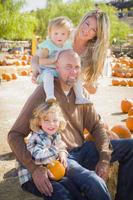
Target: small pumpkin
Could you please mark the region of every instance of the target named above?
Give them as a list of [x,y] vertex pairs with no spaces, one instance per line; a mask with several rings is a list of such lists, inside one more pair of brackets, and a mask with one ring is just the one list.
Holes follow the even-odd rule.
[[119,86],[120,83],[119,80],[113,79],[112,81],[112,85],[115,86]]
[[28,55],[23,55],[21,59],[24,60],[28,60]]
[[128,111],[133,105],[133,101],[130,99],[123,99],[121,102],[121,109],[123,113],[128,113]]
[[132,87],[133,85],[133,81],[132,80],[128,80],[127,82],[128,86]]
[[23,76],[27,76],[28,75],[28,71],[27,70],[23,70],[22,72],[21,70],[21,75]]
[[127,86],[127,81],[123,80],[121,80],[120,83],[121,86]]
[[16,73],[12,73],[11,75],[13,80],[16,80],[18,77]]
[[120,124],[118,124],[114,126],[111,128],[111,132],[112,131],[117,134],[120,138],[131,138],[131,133],[129,129],[124,125]]
[[130,129],[128,130],[133,131],[133,115],[130,116],[129,115],[126,121],[126,126]]
[[126,73],[125,77],[127,78],[131,78],[132,74],[129,72],[127,73]]
[[8,81],[12,80],[12,78],[11,74],[7,73],[5,73],[5,80]]
[[54,180],[58,181],[59,180],[60,180],[64,177],[65,173],[65,168],[61,162],[57,160],[53,160],[51,163],[47,164],[47,167],[52,174],[53,174],[54,178]]
[[2,79],[5,80],[6,80],[6,74],[4,72],[2,75]]

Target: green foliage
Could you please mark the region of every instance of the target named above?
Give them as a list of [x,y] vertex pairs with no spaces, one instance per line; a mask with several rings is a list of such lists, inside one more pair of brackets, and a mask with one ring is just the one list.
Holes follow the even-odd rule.
[[[77,0],[73,1],[70,3],[64,4],[63,1],[59,0],[60,1],[51,0],[53,1],[48,1],[48,7],[45,9],[38,10],[36,13],[36,17],[38,18],[38,27],[36,31],[37,35],[39,35],[43,38],[47,37],[46,36],[48,21],[53,18],[59,16],[66,16],[70,18],[75,26],[77,26],[77,25],[84,14],[90,10],[95,9],[94,2],[90,0]],[[120,21],[117,16],[117,9],[111,6],[107,6],[106,4],[100,4],[98,7],[102,10],[108,13],[110,21],[110,25],[111,29],[110,34],[110,41],[112,42],[115,37],[117,40],[121,40],[126,39],[128,34],[130,34],[132,30],[131,29],[128,25],[123,22]]]
[[23,6],[24,2],[23,0],[16,1],[10,0],[6,0],[4,1],[0,1],[0,38],[9,39],[13,39],[11,40],[17,39],[21,40],[26,39],[31,39],[34,31],[37,24],[37,20],[35,16],[30,14],[22,13],[20,13],[20,8]]
[[[24,4],[26,0],[0,0],[0,38],[11,39],[30,39],[34,36],[32,35],[34,34],[38,35],[45,39],[47,32],[47,28],[49,20],[55,17],[60,16],[65,16],[69,17],[72,21],[75,27],[76,27],[84,14],[89,11],[93,9],[95,9],[94,1],[92,0],[79,0],[71,1],[70,3],[66,3],[65,4],[63,0],[48,0],[48,4],[47,8],[43,9],[38,9],[37,11],[29,13],[21,13],[20,10]],[[111,43],[115,37],[117,41],[126,39],[128,34],[132,33],[132,29],[126,24],[118,19],[116,14],[117,12],[116,8],[103,4],[98,5],[98,7],[102,10],[108,13],[110,20],[111,28],[110,39]]]

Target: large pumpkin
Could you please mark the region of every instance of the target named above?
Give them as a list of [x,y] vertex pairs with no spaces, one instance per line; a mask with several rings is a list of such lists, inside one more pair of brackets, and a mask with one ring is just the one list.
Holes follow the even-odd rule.
[[60,180],[64,177],[65,173],[65,168],[62,163],[57,160],[53,160],[50,164],[47,165],[47,167],[53,175],[54,176],[54,180],[58,181],[59,180]]
[[116,125],[111,128],[111,131],[115,132],[120,138],[131,138],[131,133],[129,129],[124,125],[120,124]]
[[133,115],[130,116],[129,115],[126,121],[126,126],[131,130],[129,131],[133,131]]
[[133,101],[130,99],[125,99],[121,101],[121,109],[123,113],[128,113],[128,111],[133,105]]

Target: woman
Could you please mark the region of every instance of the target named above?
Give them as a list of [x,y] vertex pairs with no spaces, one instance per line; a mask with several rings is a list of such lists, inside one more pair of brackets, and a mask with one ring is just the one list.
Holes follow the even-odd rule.
[[102,11],[97,10],[95,11],[89,12],[84,16],[79,24],[75,33],[73,44],[73,47],[76,52],[80,55],[82,62],[83,73],[85,82],[85,86],[88,88],[89,85],[94,85],[97,81],[99,77],[102,73],[107,50],[109,42],[109,21],[108,17],[106,13]]
[[[99,77],[102,73],[107,50],[108,49],[109,37],[109,20],[107,14],[104,12],[99,10],[95,10],[95,11],[88,12],[82,19],[74,33],[73,40],[73,49],[80,55],[82,62],[82,69],[84,80],[84,85],[89,92],[94,93],[96,89],[91,85],[95,86],[96,83]],[[34,56],[32,60],[32,65],[34,69],[36,68],[38,60],[38,56]]]

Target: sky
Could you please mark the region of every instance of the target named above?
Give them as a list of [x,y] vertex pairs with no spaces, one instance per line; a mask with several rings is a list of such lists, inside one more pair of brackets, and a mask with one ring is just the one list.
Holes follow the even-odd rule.
[[46,0],[26,0],[26,3],[22,9],[22,11],[27,11],[36,10],[38,8],[45,8],[46,4]]
[[[46,6],[47,0],[26,0],[26,3],[22,9],[22,11],[27,11],[36,10],[38,8],[45,8]],[[102,1],[100,0],[95,0],[95,2],[97,2]],[[104,2],[110,1],[108,0],[102,0]],[[66,2],[71,1],[69,0],[63,0]]]

